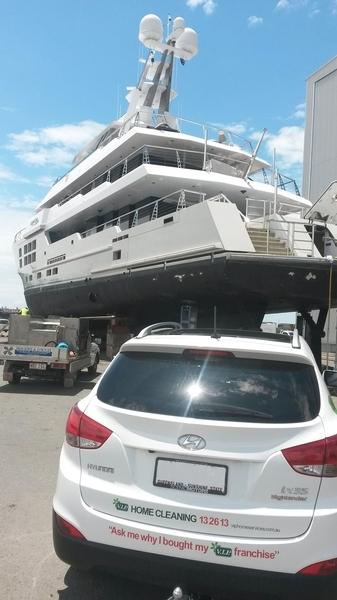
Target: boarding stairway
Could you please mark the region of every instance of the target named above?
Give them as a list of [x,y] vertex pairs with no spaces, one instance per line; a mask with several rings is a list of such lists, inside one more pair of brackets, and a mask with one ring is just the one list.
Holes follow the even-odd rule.
[[292,252],[287,248],[286,244],[277,238],[274,233],[270,232],[265,228],[257,228],[248,226],[247,231],[257,254],[281,256],[287,256],[292,255]]

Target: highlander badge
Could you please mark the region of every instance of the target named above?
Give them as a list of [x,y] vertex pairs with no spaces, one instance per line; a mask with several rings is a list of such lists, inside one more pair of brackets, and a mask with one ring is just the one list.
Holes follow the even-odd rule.
[[178,439],[178,444],[183,448],[187,450],[200,450],[206,447],[206,441],[201,437],[197,435],[191,434],[187,434],[180,436]]

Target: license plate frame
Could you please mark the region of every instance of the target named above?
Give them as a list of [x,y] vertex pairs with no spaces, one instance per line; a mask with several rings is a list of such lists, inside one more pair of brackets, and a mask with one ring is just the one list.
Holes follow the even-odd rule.
[[47,366],[46,363],[36,362],[30,362],[29,365],[29,369],[36,370],[46,370]]
[[[209,495],[219,495],[223,496],[227,495],[228,465],[220,465],[215,463],[158,457],[156,460],[153,478],[153,486],[192,493],[199,493]],[[176,476],[185,477],[185,481],[178,481],[168,479],[167,473],[172,470],[175,466]],[[218,479],[218,485],[211,485],[211,479]],[[202,476],[203,484],[198,483]],[[194,482],[191,481],[194,474]]]

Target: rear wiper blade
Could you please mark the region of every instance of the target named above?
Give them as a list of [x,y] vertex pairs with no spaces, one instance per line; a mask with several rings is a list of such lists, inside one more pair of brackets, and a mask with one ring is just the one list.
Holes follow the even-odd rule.
[[273,418],[271,414],[266,412],[239,406],[224,406],[223,410],[225,414],[236,415],[241,415],[254,416],[268,419],[272,419]]
[[[208,407],[203,408],[198,405],[197,410],[200,413],[216,414],[216,412],[230,416],[249,416],[263,418],[270,421],[273,417],[271,414],[261,411],[251,409],[244,407],[230,405],[226,406],[222,406],[217,409],[212,410]],[[196,409],[195,405],[193,408],[194,412]]]

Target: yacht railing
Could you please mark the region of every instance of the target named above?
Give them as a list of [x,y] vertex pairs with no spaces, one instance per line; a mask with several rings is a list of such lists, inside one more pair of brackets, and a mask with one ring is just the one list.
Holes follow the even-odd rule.
[[[143,164],[147,164],[165,166],[171,166],[175,168],[185,168],[197,170],[202,170],[204,162],[204,154],[200,151],[186,150],[182,148],[170,148],[161,146],[147,145],[141,147],[128,155],[124,159],[119,161],[70,195],[62,199],[58,204],[59,207],[66,203],[79,194],[85,195],[92,190],[105,182],[113,183],[114,182]],[[207,166],[208,170],[212,170],[212,159],[222,163],[225,167],[232,171],[232,175],[237,176],[243,175],[238,167],[242,164],[242,172],[247,165],[246,161],[235,158],[226,157],[226,160],[221,160],[222,157],[211,153],[207,153]]]
[[[224,128],[219,125],[207,123],[202,123],[178,117],[172,116],[168,119],[166,115],[157,111],[152,111],[151,120],[151,124],[154,129],[159,129],[171,131],[208,139],[212,136],[213,141],[217,141],[221,139],[221,142],[227,145],[237,147],[251,155],[254,150],[250,141],[229,129]],[[125,120],[118,132],[118,137],[121,137],[133,127],[142,127],[147,128],[148,124],[143,121],[142,111],[138,111]],[[172,122],[175,122],[177,127],[176,130],[172,128]]]
[[[247,228],[251,230],[261,230],[265,232],[265,242],[264,247],[266,254],[276,254],[271,248],[271,242],[276,239],[284,246],[287,255],[297,255],[311,257],[315,256],[315,249],[317,238],[317,230],[321,228],[321,224],[304,220],[304,213],[308,210],[305,208],[299,208],[287,203],[282,203],[278,204],[275,211],[275,206],[274,201],[246,198],[246,206]],[[298,219],[284,219],[287,214],[297,215]]]
[[[296,195],[300,195],[300,191],[295,179],[285,175],[278,172],[277,175],[277,187],[283,190],[292,192],[296,194]],[[253,180],[256,181],[274,186],[274,171],[270,168],[263,168],[258,171],[254,172],[253,176]]]
[[[318,224],[295,220],[285,220],[281,212],[277,213],[278,219],[270,213],[270,202],[260,200],[246,199],[251,203],[260,204],[260,217],[255,217],[254,221],[247,220],[246,216],[242,215],[248,230],[263,231],[262,249],[256,250],[260,253],[270,255],[281,254],[289,256],[297,255],[311,257],[315,256],[315,243]],[[208,199],[205,193],[185,189],[181,189],[159,199],[138,207],[115,218],[91,228],[81,233],[81,237],[85,238],[110,228],[114,228],[113,242],[128,238],[126,231],[141,224],[153,221],[162,217],[170,219],[169,215],[199,203],[209,200],[216,202],[231,203],[226,196],[221,193]],[[275,250],[275,240],[279,243]]]
[[246,217],[250,220],[254,220],[261,219],[264,227],[266,223],[266,219],[270,217],[274,214],[282,215],[289,214],[296,214],[300,218],[304,218],[304,215],[307,210],[307,207],[302,207],[294,206],[292,203],[278,202],[275,207],[275,200],[265,200],[246,197]]
[[[81,237],[84,238],[102,231],[109,228],[114,227],[118,228],[116,232],[121,232],[146,222],[152,221],[196,204],[203,202],[206,198],[207,194],[184,189],[180,189],[168,195],[139,207],[105,223],[96,226],[86,231],[81,233]],[[224,202],[227,201],[224,195],[220,194],[215,197],[211,197],[212,201]]]
[[[59,207],[66,203],[79,194],[85,195],[105,182],[112,183],[121,178],[143,164],[147,164],[165,166],[170,166],[176,168],[185,168],[197,170],[208,170],[238,177],[242,177],[243,173],[247,167],[247,162],[236,157],[231,158],[230,156],[223,157],[213,153],[207,152],[206,157],[202,151],[186,150],[183,148],[170,148],[161,146],[149,145],[144,145],[128,155],[123,159],[117,162],[81,187],[77,191],[62,199],[58,204]],[[254,173],[250,178],[255,181]]]

